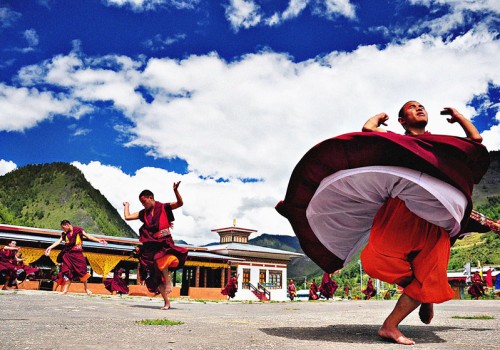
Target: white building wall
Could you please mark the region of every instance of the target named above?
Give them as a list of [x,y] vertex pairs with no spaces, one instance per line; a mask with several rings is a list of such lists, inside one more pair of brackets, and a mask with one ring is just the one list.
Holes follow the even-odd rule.
[[282,280],[281,281],[281,288],[268,288],[272,301],[283,301],[288,300],[287,295],[287,267],[283,264],[275,264],[255,262],[246,262],[244,263],[240,263],[237,268],[238,280],[238,290],[234,299],[235,300],[244,300],[257,301],[259,300],[250,289],[243,289],[243,269],[250,269],[250,283],[257,288],[259,281],[260,270],[266,270],[266,283],[269,283],[269,271],[281,271]]

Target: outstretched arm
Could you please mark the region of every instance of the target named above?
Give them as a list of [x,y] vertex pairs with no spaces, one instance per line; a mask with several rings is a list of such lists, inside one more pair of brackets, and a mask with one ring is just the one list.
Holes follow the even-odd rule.
[[84,237],[91,241],[92,241],[103,244],[103,245],[107,245],[107,241],[103,239],[99,239],[88,234],[83,230],[82,233]]
[[387,132],[387,130],[380,128],[380,125],[383,125],[387,126],[386,122],[389,118],[389,116],[385,113],[380,113],[376,115],[367,120],[365,124],[363,125],[362,130],[364,132]]
[[176,198],[176,202],[174,202],[170,203],[172,209],[175,209],[180,207],[183,205],[183,201],[181,196],[178,190],[179,184],[180,186],[180,181],[173,184],[173,188]]
[[139,219],[139,212],[136,212],[131,214],[129,208],[129,202],[123,202],[124,208],[124,219],[127,220],[134,220]]
[[450,107],[446,107],[439,113],[442,115],[450,115],[450,118],[446,118],[449,123],[454,123],[458,122],[460,126],[461,126],[465,133],[467,138],[473,141],[480,143],[482,142],[482,138],[475,126],[473,124],[454,108]]
[[47,256],[49,255],[51,250],[62,242],[62,235],[60,238],[46,249],[45,254]]

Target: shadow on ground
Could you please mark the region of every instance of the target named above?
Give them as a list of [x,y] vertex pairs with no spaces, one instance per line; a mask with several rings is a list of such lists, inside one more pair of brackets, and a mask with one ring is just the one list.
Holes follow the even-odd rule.
[[[269,328],[260,328],[260,330],[268,335],[281,337],[298,340],[326,341],[331,342],[354,343],[375,344],[389,342],[378,336],[377,332],[380,326],[376,325],[333,325],[324,327],[291,327]],[[443,343],[447,342],[436,334],[439,332],[445,332],[450,330],[467,332],[470,331],[491,331],[491,329],[475,328],[450,327],[414,326],[399,326],[404,335],[414,340],[417,344],[430,343]]]

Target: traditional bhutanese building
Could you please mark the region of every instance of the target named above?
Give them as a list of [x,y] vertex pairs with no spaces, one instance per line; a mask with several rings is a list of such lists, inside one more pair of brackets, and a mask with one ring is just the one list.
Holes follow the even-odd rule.
[[207,247],[210,252],[230,257],[237,260],[230,261],[231,266],[229,270],[230,274],[237,276],[238,284],[238,291],[234,299],[237,300],[251,300],[256,296],[260,299],[287,300],[287,264],[292,258],[302,256],[302,254],[259,246],[249,244],[248,241],[250,234],[258,231],[234,226],[211,230],[218,233],[220,238],[220,244]]
[[[232,273],[239,275],[238,282],[239,290],[235,299],[242,300],[286,300],[287,263],[292,259],[303,254],[255,246],[248,244],[248,235],[258,231],[234,227],[212,230],[219,233],[221,244],[204,247],[178,244],[189,250],[188,257],[185,266],[173,275],[174,287],[171,297],[188,297],[196,299],[226,299],[220,292],[227,282]],[[110,293],[105,290],[102,282],[104,278],[110,277],[113,270],[119,267],[123,268],[132,295],[150,295],[137,276],[138,259],[133,256],[135,246],[139,245],[139,239],[99,235],[92,235],[108,242],[106,246],[87,240],[83,242],[84,253],[93,276],[88,282],[91,290],[95,293]],[[60,237],[62,231],[0,224],[0,246],[5,246],[13,239],[21,249],[25,264],[41,268],[34,281],[26,281],[19,288],[42,289],[53,289],[52,278],[57,264],[56,259],[62,246],[55,247],[48,257],[44,255],[45,249]],[[84,292],[81,283],[73,283],[69,292]]]

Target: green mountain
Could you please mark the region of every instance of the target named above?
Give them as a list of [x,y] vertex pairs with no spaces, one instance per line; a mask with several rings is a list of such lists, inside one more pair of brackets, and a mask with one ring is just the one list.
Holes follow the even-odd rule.
[[88,233],[127,237],[138,237],[120,216],[116,210],[100,192],[91,186],[79,169],[67,163],[52,163],[48,164],[29,165],[19,168],[0,177],[0,223],[52,229],[60,229],[60,223],[63,219],[67,219],[73,224],[84,228]]

